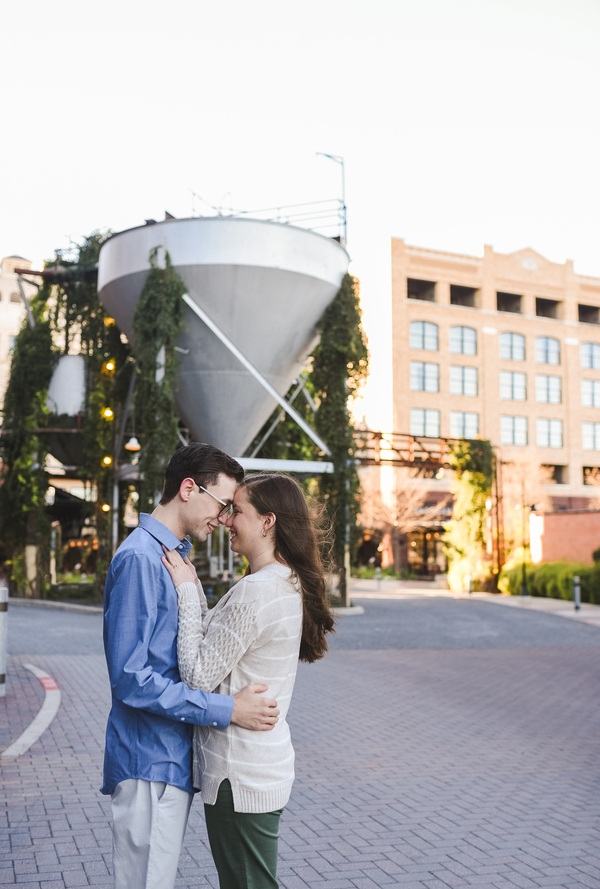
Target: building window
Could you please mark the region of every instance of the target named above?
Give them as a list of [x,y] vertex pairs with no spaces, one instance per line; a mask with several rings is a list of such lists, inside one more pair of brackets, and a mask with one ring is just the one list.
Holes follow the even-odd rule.
[[522,296],[518,294],[514,294],[503,292],[497,292],[496,295],[497,311],[521,314],[522,312]]
[[450,352],[454,354],[477,355],[477,333],[473,328],[461,326],[455,326],[450,328]]
[[541,480],[543,484],[567,484],[567,467],[563,465],[549,464],[541,464]]
[[584,450],[600,450],[600,423],[588,422],[584,422],[582,425],[582,442]]
[[527,397],[526,388],[526,374],[522,372],[504,371],[500,371],[500,398],[506,400],[525,401]]
[[407,294],[409,299],[413,299],[436,302],[435,287],[436,287],[435,282],[413,279],[408,278],[407,281]]
[[596,466],[583,466],[583,484],[585,485],[600,486],[600,467]]
[[13,303],[17,303],[21,302],[20,294],[16,292],[12,292],[10,295],[10,302]]
[[548,403],[559,404],[562,400],[562,382],[560,377],[555,375],[541,375],[536,375],[536,401],[540,403]]
[[537,447],[562,448],[563,444],[563,425],[562,420],[554,419],[539,418],[537,421]]
[[599,307],[580,304],[578,306],[578,322],[598,325],[600,322],[600,311]]
[[450,366],[450,393],[453,394],[471,396],[477,396],[478,392],[478,373],[477,368],[462,366]]
[[526,356],[525,341],[525,337],[520,334],[508,332],[500,333],[499,344],[500,342],[500,358],[506,360],[524,361]]
[[456,305],[474,308],[478,306],[477,290],[466,286],[458,285],[450,285],[450,301],[451,305]]
[[439,365],[434,363],[410,361],[410,386],[411,390],[416,391],[439,392]]
[[600,380],[584,380],[581,381],[581,388],[582,406],[587,407],[600,407]]
[[586,369],[600,369],[600,344],[588,342],[589,343],[582,343],[580,351],[580,360],[581,368]]
[[500,421],[500,435],[502,444],[523,446],[527,444],[527,418],[518,416],[501,416]]
[[537,297],[535,301],[536,311],[536,316],[541,317],[558,319],[558,318],[562,317],[562,303],[555,300]]
[[450,436],[453,438],[475,438],[479,432],[478,414],[473,412],[460,412],[450,411]]
[[438,344],[438,327],[435,323],[423,321],[412,321],[410,327],[410,347],[416,349],[422,349],[430,351],[437,351],[439,347]]
[[410,431],[411,435],[419,436],[436,437],[440,437],[440,412],[436,410],[422,409],[411,409],[410,418]]
[[535,349],[536,363],[543,364],[560,365],[560,344],[558,339],[551,337],[537,337]]
[[16,335],[9,335],[8,345],[9,353],[12,354],[15,348],[17,338]]

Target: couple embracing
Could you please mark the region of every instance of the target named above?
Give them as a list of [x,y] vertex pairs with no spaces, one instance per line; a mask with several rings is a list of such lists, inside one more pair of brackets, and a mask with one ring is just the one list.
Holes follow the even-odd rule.
[[[326,634],[334,629],[321,557],[319,533],[298,482],[284,474],[268,473],[244,477],[242,466],[223,452],[207,444],[194,443],[176,451],[167,467],[162,497],[152,514],[141,514],[139,525],[116,551],[108,573],[105,590],[104,640],[112,697],[106,735],[103,793],[110,794],[113,820],[113,863],[116,889],[172,889],[194,791],[201,789],[209,841],[222,889],[267,889],[278,886],[276,875],[280,815],[289,798],[294,777],[294,754],[286,719],[299,659],[312,663],[327,650]],[[202,587],[188,557],[191,547],[188,535],[202,542],[221,523],[229,528],[231,549],[247,558],[248,573],[209,612]]]

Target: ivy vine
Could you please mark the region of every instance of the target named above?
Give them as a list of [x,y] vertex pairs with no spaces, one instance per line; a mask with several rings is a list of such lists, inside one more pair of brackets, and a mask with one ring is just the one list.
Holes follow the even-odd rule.
[[44,299],[36,295],[30,304],[34,327],[25,319],[15,342],[10,377],[4,401],[4,413],[1,443],[2,469],[2,483],[0,487],[0,537],[2,549],[2,559],[7,568],[13,585],[32,596],[39,596],[44,588],[43,553],[37,552],[38,564],[35,578],[28,577],[25,564],[25,546],[49,539],[49,526],[45,505],[48,479],[45,470],[48,441],[41,431],[47,423],[48,411],[46,405],[47,392],[55,362],[52,346],[52,336]]
[[487,553],[486,526],[488,511],[485,505],[492,493],[493,481],[493,446],[488,440],[465,440],[453,442],[450,448],[449,462],[454,471],[453,492],[453,507],[451,520],[445,525],[443,541],[449,565],[448,576],[451,588],[465,589],[470,581],[476,586],[487,588],[492,582],[492,565]]
[[[318,325],[321,340],[313,353],[307,388],[318,408],[314,422],[317,430],[330,449],[335,472],[321,476],[318,482],[318,492],[326,505],[333,532],[332,556],[339,576],[342,599],[347,600],[347,580],[344,566],[346,546],[355,544],[356,519],[359,511],[359,482],[354,461],[355,447],[348,400],[355,395],[368,374],[368,348],[362,327],[358,279],[346,274],[334,300],[327,308]],[[295,423],[278,409],[265,425],[250,448],[255,448],[276,420],[280,419],[273,432],[257,456],[283,459],[317,459],[318,448]],[[305,399],[300,396],[293,406],[310,424],[314,420]]]
[[183,303],[181,298],[187,288],[173,268],[169,254],[165,253],[164,268],[158,265],[159,248],[154,248],[149,255],[150,270],[136,308],[133,324],[133,343],[136,365],[135,413],[136,427],[141,435],[139,507],[144,511],[151,511],[161,490],[166,462],[178,444],[178,415],[175,399],[177,360],[175,347],[181,326]]
[[318,326],[321,337],[313,355],[313,368],[311,376],[319,404],[316,416],[316,429],[330,447],[334,470],[333,474],[321,476],[320,492],[327,506],[334,530],[333,554],[340,579],[340,596],[347,601],[348,583],[345,568],[345,550],[355,543],[353,532],[360,507],[360,486],[354,458],[356,451],[348,399],[356,394],[368,374],[368,347],[362,324],[359,297],[359,281],[347,273],[335,298],[326,310]]

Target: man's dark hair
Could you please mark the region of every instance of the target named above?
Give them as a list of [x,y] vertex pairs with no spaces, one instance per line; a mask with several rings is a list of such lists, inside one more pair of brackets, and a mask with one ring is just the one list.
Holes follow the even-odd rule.
[[192,478],[197,484],[205,487],[216,484],[219,473],[232,478],[239,484],[243,480],[244,470],[238,462],[221,450],[209,444],[198,442],[194,442],[186,446],[179,448],[172,457],[166,469],[163,491],[160,501],[160,505],[166,505],[176,496],[183,480],[188,477]]

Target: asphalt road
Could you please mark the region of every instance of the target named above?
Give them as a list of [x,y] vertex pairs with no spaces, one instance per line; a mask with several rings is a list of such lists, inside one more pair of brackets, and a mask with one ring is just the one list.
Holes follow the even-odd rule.
[[[562,619],[549,614],[511,609],[502,606],[463,599],[436,598],[405,595],[396,599],[353,599],[365,607],[365,614],[358,616],[341,616],[337,621],[336,632],[330,639],[330,650],[379,650],[400,649],[443,650],[538,647],[563,647],[600,646],[600,633],[596,628]],[[8,653],[17,655],[102,654],[102,616],[97,613],[15,605],[9,609],[8,638]]]

